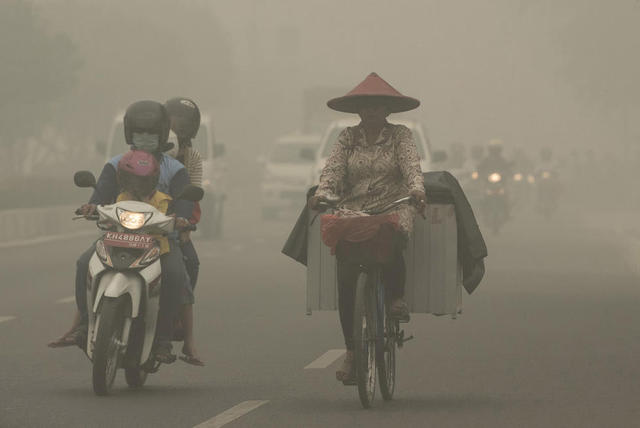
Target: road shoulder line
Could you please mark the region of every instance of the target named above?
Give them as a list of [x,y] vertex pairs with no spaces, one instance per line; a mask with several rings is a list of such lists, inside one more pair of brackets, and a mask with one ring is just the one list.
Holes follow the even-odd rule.
[[269,402],[268,400],[251,400],[242,402],[228,409],[212,418],[197,425],[193,428],[219,428],[237,419]]
[[15,316],[0,316],[0,323],[12,320],[16,318]]

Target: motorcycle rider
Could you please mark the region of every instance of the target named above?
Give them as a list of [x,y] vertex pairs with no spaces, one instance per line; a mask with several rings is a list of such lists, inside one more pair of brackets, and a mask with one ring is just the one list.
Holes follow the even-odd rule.
[[[482,160],[478,166],[479,179],[482,183],[486,183],[487,178],[494,173],[499,173],[506,187],[513,176],[512,171],[512,166],[510,162],[506,160],[503,154],[504,145],[502,139],[491,139],[487,148],[488,153],[486,158]],[[506,218],[509,220],[511,208],[508,198],[504,207]]]
[[[160,165],[157,189],[176,200],[173,206],[176,217],[189,218],[193,211],[193,202],[177,199],[185,186],[189,185],[189,178],[186,168],[180,162],[163,153],[173,146],[167,144],[170,126],[168,115],[163,105],[154,101],[138,101],[129,106],[124,116],[124,127],[125,139],[132,149],[145,151],[154,155]],[[158,362],[169,363],[175,361],[175,356],[171,352],[171,341],[173,330],[173,321],[179,309],[181,297],[187,278],[182,252],[179,245],[174,245],[163,261],[162,270],[162,292],[160,298],[160,312],[158,317],[157,338],[154,354]],[[74,320],[75,326],[61,338],[48,345],[52,347],[76,345],[82,346],[87,334],[86,280],[89,262],[95,250],[95,243],[78,258],[75,283],[76,291],[76,302],[79,313]],[[123,155],[117,155],[104,166],[89,202],[78,210],[81,215],[90,215],[95,213],[97,205],[114,204],[120,192],[119,184],[117,180],[117,166]]]
[[[201,117],[199,109],[193,100],[182,97],[176,97],[165,102],[165,107],[169,115],[172,131],[176,134],[178,146],[174,148],[168,153],[184,164],[186,168],[192,185],[202,188],[202,177],[203,171],[202,158],[197,149],[193,147],[192,140],[196,136],[200,126]],[[180,241],[186,267],[190,280],[184,294],[183,304],[180,318],[184,334],[184,342],[180,359],[192,365],[203,366],[203,361],[198,357],[195,345],[193,316],[194,290],[197,283],[199,268],[199,261],[198,256],[190,236],[190,231],[180,233]],[[191,223],[196,224],[200,219],[200,206],[196,201],[193,214],[190,218]]]
[[485,178],[492,173],[497,172],[506,178],[511,176],[511,172],[512,168],[510,162],[505,159],[503,155],[504,143],[499,139],[491,139],[487,147],[487,156],[478,165],[478,171],[480,176]]

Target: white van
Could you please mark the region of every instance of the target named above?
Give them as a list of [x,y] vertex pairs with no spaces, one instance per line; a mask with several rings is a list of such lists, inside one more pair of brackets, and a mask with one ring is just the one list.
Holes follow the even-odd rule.
[[[204,237],[216,239],[222,237],[224,200],[226,196],[225,174],[226,170],[225,156],[225,146],[221,144],[216,144],[213,129],[213,122],[208,115],[202,113],[200,127],[196,136],[193,140],[193,147],[199,151],[203,160],[203,180],[202,185],[206,195],[200,203],[202,211],[201,221],[198,226]],[[105,152],[107,162],[117,154],[125,152],[128,148],[125,139],[123,122],[124,112],[115,116],[104,148],[99,148]],[[172,131],[168,140],[177,146],[177,138]]]
[[[307,185],[312,186],[318,184],[320,175],[323,168],[339,135],[345,128],[355,126],[359,124],[360,120],[356,118],[334,120],[328,127],[324,135],[316,156],[316,161]],[[442,151],[432,152],[431,144],[420,123],[406,120],[392,120],[391,123],[407,126],[412,132],[414,139],[421,161],[421,166],[423,173],[432,170],[432,164],[443,161],[446,156]]]
[[261,184],[262,216],[265,220],[275,218],[284,211],[298,211],[304,203],[306,195],[308,177],[315,163],[315,155],[320,144],[320,135],[312,135],[295,133],[278,138],[265,159],[261,160],[264,164],[264,176]]

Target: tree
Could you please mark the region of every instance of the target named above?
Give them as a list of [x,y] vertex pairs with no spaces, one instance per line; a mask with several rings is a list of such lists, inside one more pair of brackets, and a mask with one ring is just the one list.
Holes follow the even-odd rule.
[[0,55],[2,62],[0,69],[0,145],[11,146],[24,137],[38,135],[47,124],[55,101],[70,91],[75,82],[75,74],[80,64],[75,48],[67,36],[50,34],[42,21],[34,12],[33,6],[25,0],[2,0],[0,4]]

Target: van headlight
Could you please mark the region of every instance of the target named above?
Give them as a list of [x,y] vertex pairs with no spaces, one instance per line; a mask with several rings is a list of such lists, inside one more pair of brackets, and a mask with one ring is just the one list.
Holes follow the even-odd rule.
[[145,213],[135,212],[128,211],[117,207],[116,213],[118,218],[121,225],[127,229],[131,230],[135,230],[139,229],[145,225],[145,224],[152,215],[153,214],[149,212]]
[[516,173],[514,176],[514,181],[519,182],[523,180],[523,175],[520,173]]
[[488,180],[491,183],[497,183],[501,181],[502,179],[501,175],[498,173],[493,173],[489,175]]
[[479,175],[477,171],[473,171],[471,175],[471,177],[473,180],[477,180]]

